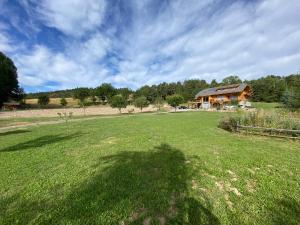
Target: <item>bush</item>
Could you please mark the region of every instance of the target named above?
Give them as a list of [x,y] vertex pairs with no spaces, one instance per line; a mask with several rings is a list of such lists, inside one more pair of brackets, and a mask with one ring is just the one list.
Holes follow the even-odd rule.
[[66,106],[68,103],[66,99],[65,98],[61,98],[60,100],[60,104],[63,106]]
[[45,106],[49,104],[50,100],[50,99],[48,95],[40,95],[38,98],[38,104],[41,106]]
[[123,97],[120,95],[116,95],[112,97],[110,103],[110,104],[112,108],[118,108],[120,113],[121,113],[121,109],[124,108],[126,108],[127,104],[127,100]]
[[233,117],[227,117],[223,119],[219,122],[219,123],[218,127],[231,132],[235,132],[237,131],[238,119],[239,118]]
[[166,99],[167,103],[173,107],[174,107],[174,108],[176,112],[176,107],[180,105],[180,104],[184,102],[184,98],[180,95],[176,94],[170,96],[169,97],[168,95]]
[[286,106],[285,107],[292,111],[296,111],[296,110],[300,109],[300,86],[299,88],[295,88],[285,92],[282,99],[282,103]]
[[282,113],[274,112],[265,112],[261,110],[261,111],[248,112],[240,113],[236,116],[231,116],[223,118],[219,123],[219,127],[229,131],[233,132],[237,131],[237,125],[249,126],[251,127],[272,128],[277,129],[296,130],[300,130],[300,120],[296,117],[296,113],[293,114],[292,112],[287,113],[281,112]]
[[149,102],[145,96],[142,96],[137,98],[134,100],[134,104],[138,109],[139,107],[142,113],[142,109],[145,107],[149,106]]

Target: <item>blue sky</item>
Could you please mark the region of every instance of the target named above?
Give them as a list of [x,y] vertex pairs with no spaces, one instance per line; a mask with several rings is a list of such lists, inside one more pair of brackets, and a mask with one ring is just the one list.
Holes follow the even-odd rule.
[[18,69],[20,83],[27,92],[64,89],[80,86],[95,87],[104,82],[109,82],[118,87],[130,87],[134,89],[143,85],[197,78],[209,81],[213,79],[221,80],[227,75],[238,75],[243,79],[257,78],[267,74],[286,75],[300,71],[300,0],[229,1],[221,0],[76,0],[0,0],[0,50],[12,58]]

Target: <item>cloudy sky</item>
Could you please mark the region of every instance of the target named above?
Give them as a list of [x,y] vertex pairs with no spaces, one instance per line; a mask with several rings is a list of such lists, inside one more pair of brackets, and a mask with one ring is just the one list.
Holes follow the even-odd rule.
[[0,0],[0,50],[13,59],[18,69],[20,83],[27,92],[71,88],[79,86],[95,87],[104,82],[109,82],[118,87],[128,86],[134,89],[142,85],[163,82],[182,81],[186,79],[197,78],[209,81],[215,78],[219,80],[229,75],[238,75],[243,79],[255,78],[269,74],[285,75],[298,72],[300,68],[300,0],[242,0],[238,1],[210,0],[92,0]]

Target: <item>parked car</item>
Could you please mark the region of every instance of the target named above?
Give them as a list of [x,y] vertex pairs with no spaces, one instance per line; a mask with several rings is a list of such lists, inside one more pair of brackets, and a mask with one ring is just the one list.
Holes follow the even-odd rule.
[[227,105],[223,108],[226,110],[233,110],[237,108],[237,106],[231,105]]
[[182,105],[177,108],[179,109],[188,109],[188,107],[183,105]]

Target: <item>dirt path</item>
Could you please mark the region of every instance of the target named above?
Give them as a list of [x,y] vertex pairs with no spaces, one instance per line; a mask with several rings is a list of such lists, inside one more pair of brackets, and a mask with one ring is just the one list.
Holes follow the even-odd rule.
[[[38,122],[33,122],[19,125],[15,125],[4,127],[0,127],[0,133],[1,133],[17,129],[20,129],[30,127],[37,127],[43,125],[58,124],[62,123],[66,123],[66,121],[63,119],[59,120],[48,121]],[[67,122],[76,122],[90,120],[97,119],[101,119],[116,118],[128,116],[135,116],[136,114],[131,115],[125,114],[114,115],[100,116],[94,116],[85,118],[69,119]],[[155,112],[151,112],[153,113],[141,113],[144,115],[153,115],[157,113]],[[163,113],[169,113],[167,112],[160,112]]]
[[[62,109],[64,108],[58,109],[44,109],[24,110],[10,111],[0,112],[0,118],[25,118],[46,117],[58,117],[58,113],[64,113],[64,112],[73,114],[73,116],[81,116],[85,115],[89,116],[106,115],[111,115],[115,114],[115,115],[119,114],[119,113],[118,109],[112,108],[109,106],[104,106],[100,105],[102,106],[96,106],[86,107],[84,112],[83,108],[70,108]],[[139,109],[132,106],[128,106],[126,109],[122,109],[123,114],[124,113],[129,113],[127,112],[134,109],[133,113],[139,113],[140,111]],[[157,110],[154,106],[150,105],[149,107],[143,109],[144,112],[153,112]]]

